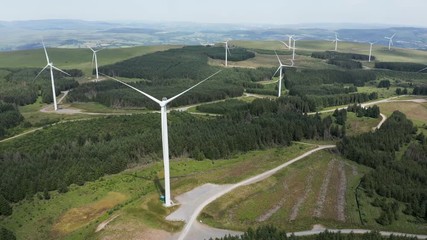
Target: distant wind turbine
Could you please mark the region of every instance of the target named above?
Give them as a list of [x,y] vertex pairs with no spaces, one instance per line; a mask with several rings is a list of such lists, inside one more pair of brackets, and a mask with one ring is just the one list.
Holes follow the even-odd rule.
[[62,70],[58,68],[53,65],[53,62],[50,62],[48,54],[45,46],[43,40],[42,42],[43,46],[47,62],[47,65],[38,73],[34,79],[34,80],[38,78],[38,77],[45,69],[49,67],[50,69],[51,81],[53,98],[54,106],[54,110],[57,111],[58,107],[57,108],[56,94],[54,80],[53,68],[54,69],[63,73],[69,76],[71,75]]
[[95,63],[96,77],[96,81],[97,83],[99,78],[98,69],[97,55],[96,53],[102,50],[104,49],[101,49],[95,50],[89,46],[87,47],[93,52],[92,65],[92,70],[93,68],[93,64]]
[[371,62],[372,51],[373,45],[376,43],[373,42],[368,43],[370,44],[369,57],[369,62]]
[[225,43],[225,65],[227,68],[228,64],[228,54],[232,55],[231,54],[228,46],[228,41],[223,42]]
[[277,52],[275,52],[277,58],[279,62],[279,66],[275,73],[273,74],[273,78],[277,73],[279,70],[279,80],[278,93],[278,97],[282,96],[281,95],[282,83],[282,69],[285,67],[293,67],[294,63],[292,59],[291,61],[292,65],[286,65],[282,64],[282,63],[278,55],[277,56]]
[[337,51],[338,47],[338,42],[341,41],[338,37],[338,35],[339,34],[335,33],[335,40],[331,41],[335,43],[335,51]]
[[290,51],[292,43],[292,38],[293,40],[294,35],[287,35],[288,37],[288,48]]
[[124,82],[115,78],[105,75],[103,75],[122,84],[142,94],[150,99],[160,105],[161,111],[161,123],[162,141],[163,159],[164,163],[165,185],[165,206],[168,207],[172,206],[171,198],[170,193],[170,184],[169,161],[169,149],[168,138],[167,115],[167,104],[189,91],[222,71],[220,70],[206,78],[193,86],[182,92],[168,99],[164,96],[161,101],[152,96]]
[[392,44],[393,46],[393,38],[395,37],[396,33],[395,33],[390,37],[386,37],[384,38],[389,40],[389,47],[388,47],[390,51],[391,49]]
[[295,55],[296,47],[296,43],[297,39],[293,38],[293,46],[292,47],[293,51],[292,56],[292,60],[295,60]]

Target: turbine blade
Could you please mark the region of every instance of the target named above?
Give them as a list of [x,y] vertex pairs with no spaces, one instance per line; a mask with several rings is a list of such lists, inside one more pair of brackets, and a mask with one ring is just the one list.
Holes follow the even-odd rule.
[[101,73],[100,74],[106,77],[116,81],[135,90],[136,91],[151,99],[153,101],[159,104],[160,106],[161,102],[161,101],[146,93],[126,83],[122,81],[117,79]]
[[172,101],[182,95],[199,85],[204,82],[216,75],[223,70],[220,70],[216,72],[203,80],[191,87],[175,96],[170,98],[171,99],[166,100],[166,104]]
[[273,78],[281,68],[283,66],[279,66],[277,70],[275,72],[272,77]]
[[391,36],[391,38],[395,38],[393,37],[397,34],[395,33]]
[[46,48],[44,43],[42,40],[42,43],[46,57],[47,62],[49,65],[50,62]]
[[94,52],[95,52],[95,50],[89,46],[87,47]]
[[72,76],[70,74],[52,65],[52,68],[65,74],[69,76]]
[[281,66],[282,64],[282,63],[276,51],[275,52],[276,56],[280,64]]
[[38,76],[50,65],[46,65],[36,76],[33,80],[34,82],[38,77]]
[[283,43],[288,49],[289,47],[289,45],[282,41],[279,42]]
[[230,50],[227,45],[227,50],[229,54],[230,56],[231,54]]
[[91,69],[93,69],[93,67],[95,59],[95,51],[93,54],[91,65]]
[[422,72],[427,69],[427,67],[424,68],[418,71],[419,72],[417,73]]

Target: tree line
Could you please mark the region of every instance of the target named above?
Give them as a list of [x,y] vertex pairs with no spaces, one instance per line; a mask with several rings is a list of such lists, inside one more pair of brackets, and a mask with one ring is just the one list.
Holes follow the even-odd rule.
[[403,62],[376,62],[375,64],[375,68],[382,69],[387,69],[395,71],[412,72],[417,72],[426,67],[427,67],[426,65],[417,63]]
[[[86,181],[92,181],[106,174],[117,173],[127,168],[128,164],[136,162],[143,163],[159,160],[161,154],[160,121],[158,114],[143,114],[131,116],[120,116],[56,125],[22,138],[3,143],[0,147],[0,193],[10,202],[16,202],[40,192],[54,190],[66,191],[66,187],[71,184],[82,184]],[[186,113],[172,112],[169,116],[169,140],[171,157],[187,156],[197,159],[215,159],[229,157],[235,153],[275,146],[285,146],[302,139],[332,139],[337,137],[330,133],[332,123],[321,119],[319,115],[309,116],[302,114],[307,105],[304,100],[295,98],[289,99],[268,100],[264,99],[255,100],[246,110],[232,111],[221,117],[212,119],[194,116]]]
[[415,95],[427,95],[427,85],[421,85],[423,86],[418,86],[414,87],[412,94]]
[[[218,68],[207,65],[209,55],[216,56],[222,48],[222,55],[224,55],[223,48],[217,47],[187,46],[186,47],[153,53],[128,59],[111,65],[101,66],[99,69],[100,72],[111,76],[117,76],[131,78],[139,78],[155,80],[179,78],[202,79],[219,69]],[[252,54],[243,49],[237,50],[235,58],[244,59],[252,56]],[[231,59],[233,59],[233,55],[230,55]]]
[[[318,234],[310,236],[296,236],[293,234],[287,234],[286,231],[280,229],[272,225],[267,225],[263,226],[260,226],[254,229],[249,227],[242,235],[238,236],[233,236],[229,235],[219,238],[215,238],[215,240],[299,240],[297,239],[306,240],[367,240],[365,239],[374,240],[381,240],[385,239],[396,240],[409,240],[418,239],[415,237],[397,236],[393,235],[387,237],[383,236],[379,233],[374,231],[361,234],[356,234],[352,233],[348,234],[344,234],[340,232],[331,232],[327,230]],[[212,237],[210,240],[214,240]]]
[[[324,59],[334,59],[357,60],[368,61],[369,59],[369,55],[352,53],[344,53],[333,51],[327,51],[323,52],[313,52],[311,55],[311,57],[315,58]],[[375,56],[371,56],[371,60],[375,60]]]
[[24,118],[21,114],[15,104],[5,103],[1,101],[0,102],[0,138],[6,135],[8,129],[12,128],[20,124],[24,119]]

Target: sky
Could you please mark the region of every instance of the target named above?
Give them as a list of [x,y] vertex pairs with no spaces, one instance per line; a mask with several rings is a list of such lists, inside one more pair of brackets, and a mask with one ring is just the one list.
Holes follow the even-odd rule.
[[244,23],[261,24],[275,24],[280,25],[314,23],[341,23],[384,24],[398,26],[416,26],[427,27],[427,0],[212,0],[208,1],[204,0],[99,0],[5,0],[1,5],[3,10],[0,19],[4,21],[50,19],[75,19],[97,21],[137,21],[172,22],[223,23],[240,24]]

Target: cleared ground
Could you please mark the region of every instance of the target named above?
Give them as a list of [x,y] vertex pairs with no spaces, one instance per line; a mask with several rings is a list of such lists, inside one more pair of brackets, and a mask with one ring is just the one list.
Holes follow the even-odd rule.
[[288,231],[306,230],[309,226],[319,223],[329,227],[357,226],[360,222],[358,216],[354,193],[355,187],[366,169],[353,163],[343,160],[337,155],[326,151],[322,151],[290,166],[282,171],[267,179],[255,184],[239,188],[209,205],[203,212],[200,218],[203,222],[215,227],[238,230],[244,230],[248,227],[255,227],[260,225],[271,224],[281,226]]

